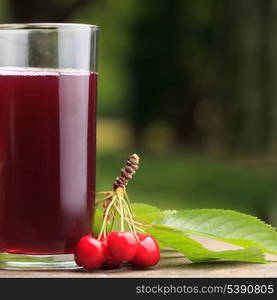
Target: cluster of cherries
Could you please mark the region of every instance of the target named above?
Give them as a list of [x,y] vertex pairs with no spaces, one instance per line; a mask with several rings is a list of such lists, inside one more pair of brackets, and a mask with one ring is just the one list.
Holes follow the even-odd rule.
[[[87,270],[94,270],[102,267],[111,268],[117,268],[124,262],[128,262],[137,267],[150,267],[155,265],[159,262],[160,256],[160,250],[156,241],[152,236],[142,233],[136,233],[145,231],[140,228],[142,224],[136,221],[132,212],[132,208],[126,190],[126,185],[135,173],[139,165],[139,157],[136,153],[129,156],[124,167],[121,170],[121,174],[114,182],[112,191],[102,192],[97,194],[104,194],[106,197],[98,202],[103,204],[104,209],[102,226],[98,237],[94,238],[91,234],[82,237],[77,244],[75,251],[75,260],[77,264]],[[113,227],[116,218],[120,219],[120,231],[111,231]],[[107,226],[111,218],[112,221],[109,232],[107,232]],[[131,231],[124,231],[124,224],[127,224]]]
[[101,237],[95,238],[91,235],[87,235],[81,238],[77,244],[75,251],[75,260],[77,264],[87,270],[94,270],[102,267],[107,268],[117,268],[124,262],[128,262],[137,267],[150,267],[155,265],[159,262],[160,256],[160,250],[156,241],[152,236],[145,234],[135,234],[129,231],[125,231],[121,232],[113,231]]

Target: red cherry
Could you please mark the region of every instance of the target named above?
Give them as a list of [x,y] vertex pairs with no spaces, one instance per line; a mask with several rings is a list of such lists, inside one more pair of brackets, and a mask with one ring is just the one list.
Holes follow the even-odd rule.
[[139,234],[139,240],[140,240],[138,245],[136,254],[131,261],[131,262],[134,266],[141,267],[150,267],[155,265],[159,262],[160,258],[160,250],[158,245],[156,241],[152,236],[144,234]]
[[129,261],[135,256],[138,243],[137,240],[136,236],[131,232],[110,232],[107,238],[107,249],[110,255],[115,259],[119,261]]
[[76,253],[74,256],[75,262],[78,266],[82,266],[82,264],[79,260],[79,259],[76,255]]
[[75,261],[78,265],[82,266],[87,270],[91,270],[99,268],[104,264],[105,258],[103,246],[101,242],[97,240],[91,235],[87,235],[83,237],[82,237],[77,244],[74,255],[75,257]]
[[106,258],[103,266],[106,268],[117,268],[121,265],[122,261],[118,260],[113,257],[108,253],[107,255],[106,253]]
[[106,237],[106,238],[102,237],[100,240],[102,243],[104,251],[105,257],[105,261],[103,266],[107,268],[116,268],[120,266],[122,262],[121,260],[118,260],[111,256],[107,248],[107,236],[108,238],[109,232]]

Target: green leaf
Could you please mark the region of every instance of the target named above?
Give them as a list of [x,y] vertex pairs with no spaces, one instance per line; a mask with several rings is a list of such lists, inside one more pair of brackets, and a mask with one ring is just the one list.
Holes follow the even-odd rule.
[[95,211],[93,223],[92,228],[93,235],[96,236],[100,233],[101,228],[103,220],[103,211],[102,211],[98,209],[95,210]]
[[[191,262],[201,262],[212,261],[220,259],[259,263],[266,263],[263,253],[263,251],[276,254],[277,249],[277,233],[273,228],[254,217],[232,211],[228,211],[215,209],[209,209],[178,211],[162,211],[156,207],[141,203],[131,204],[136,220],[143,223],[153,225],[142,227],[146,232],[154,236],[158,240],[160,247],[170,247],[185,255]],[[213,251],[206,248],[198,242],[189,237],[189,234],[203,236],[237,245],[247,249],[219,251]],[[102,210],[96,210],[95,217],[94,233],[98,235],[102,222]]]
[[167,246],[175,249],[179,252],[183,254],[190,260],[193,262],[204,262],[211,261],[219,259],[239,261],[247,262],[260,263],[266,263],[263,253],[260,248],[256,247],[252,247],[245,249],[234,250],[218,251],[213,251],[206,248],[196,241],[185,235],[174,231],[172,228],[164,226],[156,225],[144,228],[147,232]]
[[165,214],[158,208],[147,204],[141,203],[132,203],[131,206],[133,212],[136,220],[137,220],[140,222],[149,224],[162,218]]
[[274,228],[255,217],[229,210],[215,209],[197,209],[195,210],[189,210],[181,211],[171,214],[166,215],[160,220],[155,222],[158,224],[164,225],[176,228],[190,234],[207,237],[243,247],[244,248],[254,246],[256,246],[268,253],[277,254],[277,233]]

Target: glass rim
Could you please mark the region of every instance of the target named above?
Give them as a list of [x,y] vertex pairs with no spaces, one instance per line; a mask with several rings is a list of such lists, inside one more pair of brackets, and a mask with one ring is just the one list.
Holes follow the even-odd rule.
[[86,29],[94,30],[98,30],[100,26],[90,24],[74,23],[52,23],[47,22],[45,23],[12,23],[0,24],[0,31],[3,30],[65,30],[63,29],[70,30],[88,30]]

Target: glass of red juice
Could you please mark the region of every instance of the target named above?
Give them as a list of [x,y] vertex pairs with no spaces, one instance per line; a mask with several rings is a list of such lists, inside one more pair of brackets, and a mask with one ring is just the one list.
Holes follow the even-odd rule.
[[11,269],[71,269],[78,268],[74,261],[74,249],[78,240],[83,236],[91,232],[94,207],[95,184],[96,132],[96,106],[97,72],[96,68],[98,27],[94,25],[72,24],[38,23],[34,24],[0,24],[0,268]]

